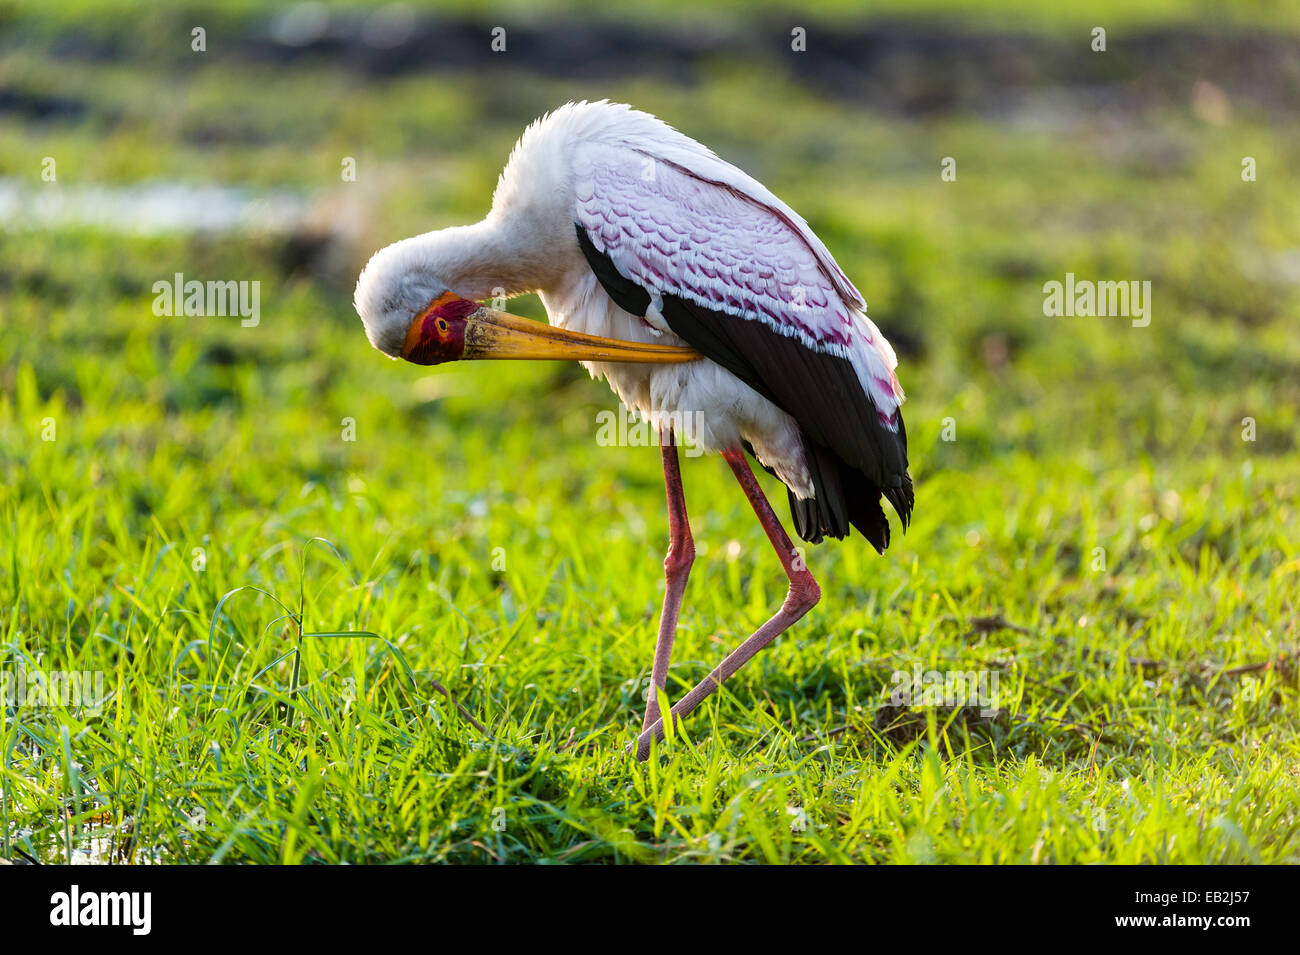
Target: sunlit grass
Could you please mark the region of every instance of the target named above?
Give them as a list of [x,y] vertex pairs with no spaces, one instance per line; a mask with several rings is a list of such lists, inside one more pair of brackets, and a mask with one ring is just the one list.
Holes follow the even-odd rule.
[[[15,123],[0,132],[0,169],[38,188],[41,157],[57,156],[62,182],[221,181],[300,190],[324,212],[358,216],[346,267],[289,267],[284,237],[131,237],[7,224],[0,236],[0,652],[3,669],[101,671],[108,697],[101,709],[9,707],[0,737],[0,856],[58,862],[87,853],[139,862],[645,861],[1298,862],[1296,616],[1300,579],[1300,365],[1296,288],[1285,269],[1300,198],[1279,157],[1295,154],[1296,132],[1240,116],[1219,128],[1175,112],[1127,130],[1081,118],[1064,133],[958,117],[925,123],[886,119],[733,66],[694,89],[631,80],[594,91],[556,80],[406,78],[347,88],[321,68],[199,69],[152,85],[118,63],[65,62],[15,50],[0,59],[0,78],[88,101],[81,118]],[[505,151],[526,117],[573,96],[632,98],[744,164],[805,213],[867,295],[872,315],[900,345],[918,503],[915,522],[881,559],[858,539],[808,550],[824,602],[727,685],[645,766],[622,755],[639,724],[662,588],[663,493],[655,449],[598,447],[596,415],[615,399],[573,366],[419,368],[386,361],[368,346],[350,306],[350,276],[377,243],[481,214]],[[697,551],[668,689],[674,697],[693,684],[780,603],[785,581],[729,472],[717,459],[683,461]],[[896,670],[996,672],[1001,711],[992,719],[933,707],[900,722],[878,714]],[[1069,272],[1153,281],[1153,323],[1043,317],[1041,283]],[[174,274],[261,281],[262,323],[153,316],[150,286]],[[1169,165],[1115,147],[1138,134],[1175,149]],[[1270,176],[1243,185],[1238,161],[1247,148]],[[362,156],[358,183],[339,181],[340,156]],[[939,181],[941,156],[959,156],[958,182]],[[490,728],[490,738],[462,717],[435,683]]]

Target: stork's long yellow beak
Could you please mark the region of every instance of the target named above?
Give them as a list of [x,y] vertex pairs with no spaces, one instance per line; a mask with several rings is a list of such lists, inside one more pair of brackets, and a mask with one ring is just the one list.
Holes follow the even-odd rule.
[[574,332],[485,307],[448,293],[434,302],[409,324],[401,357],[414,363],[429,365],[458,360],[567,360],[630,363],[677,363],[695,360],[703,356],[692,348],[631,342]]
[[657,363],[676,363],[694,360],[702,356],[692,348],[630,342],[566,330],[504,312],[485,308],[467,321],[464,358],[495,359],[525,359]]

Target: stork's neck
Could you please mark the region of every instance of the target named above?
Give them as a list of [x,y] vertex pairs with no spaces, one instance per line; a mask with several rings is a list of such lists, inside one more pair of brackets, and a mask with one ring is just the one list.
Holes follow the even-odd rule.
[[547,241],[526,228],[521,229],[507,217],[489,215],[485,220],[472,225],[449,228],[420,235],[407,240],[412,258],[418,267],[441,279],[450,290],[466,298],[481,300],[503,295],[508,297],[545,288],[554,267],[546,255]]

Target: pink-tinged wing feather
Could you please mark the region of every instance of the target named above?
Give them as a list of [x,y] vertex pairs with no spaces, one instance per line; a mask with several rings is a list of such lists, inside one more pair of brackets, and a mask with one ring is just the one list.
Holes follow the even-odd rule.
[[[862,310],[861,298],[817,239],[788,207],[775,208],[752,195],[756,182],[699,147],[702,156],[681,154],[670,159],[621,144],[588,141],[574,153],[576,216],[598,250],[608,256],[620,273],[655,295],[672,294],[713,310],[761,322],[815,350],[850,359],[883,425],[894,430],[903,394],[893,370],[896,359],[891,348]],[[706,179],[697,174],[694,165],[704,165]]]

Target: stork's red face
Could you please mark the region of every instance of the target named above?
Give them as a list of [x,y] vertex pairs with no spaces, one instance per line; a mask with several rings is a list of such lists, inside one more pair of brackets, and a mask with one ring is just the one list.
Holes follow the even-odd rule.
[[461,298],[450,292],[445,292],[413,319],[408,329],[401,355],[403,359],[420,365],[433,365],[460,359],[464,356],[466,320],[481,308],[476,302]]
[[448,291],[436,298],[410,322],[400,357],[415,364],[432,365],[459,360],[482,359],[516,359],[651,363],[673,363],[693,360],[701,356],[691,348],[630,342],[579,333],[491,309]]

